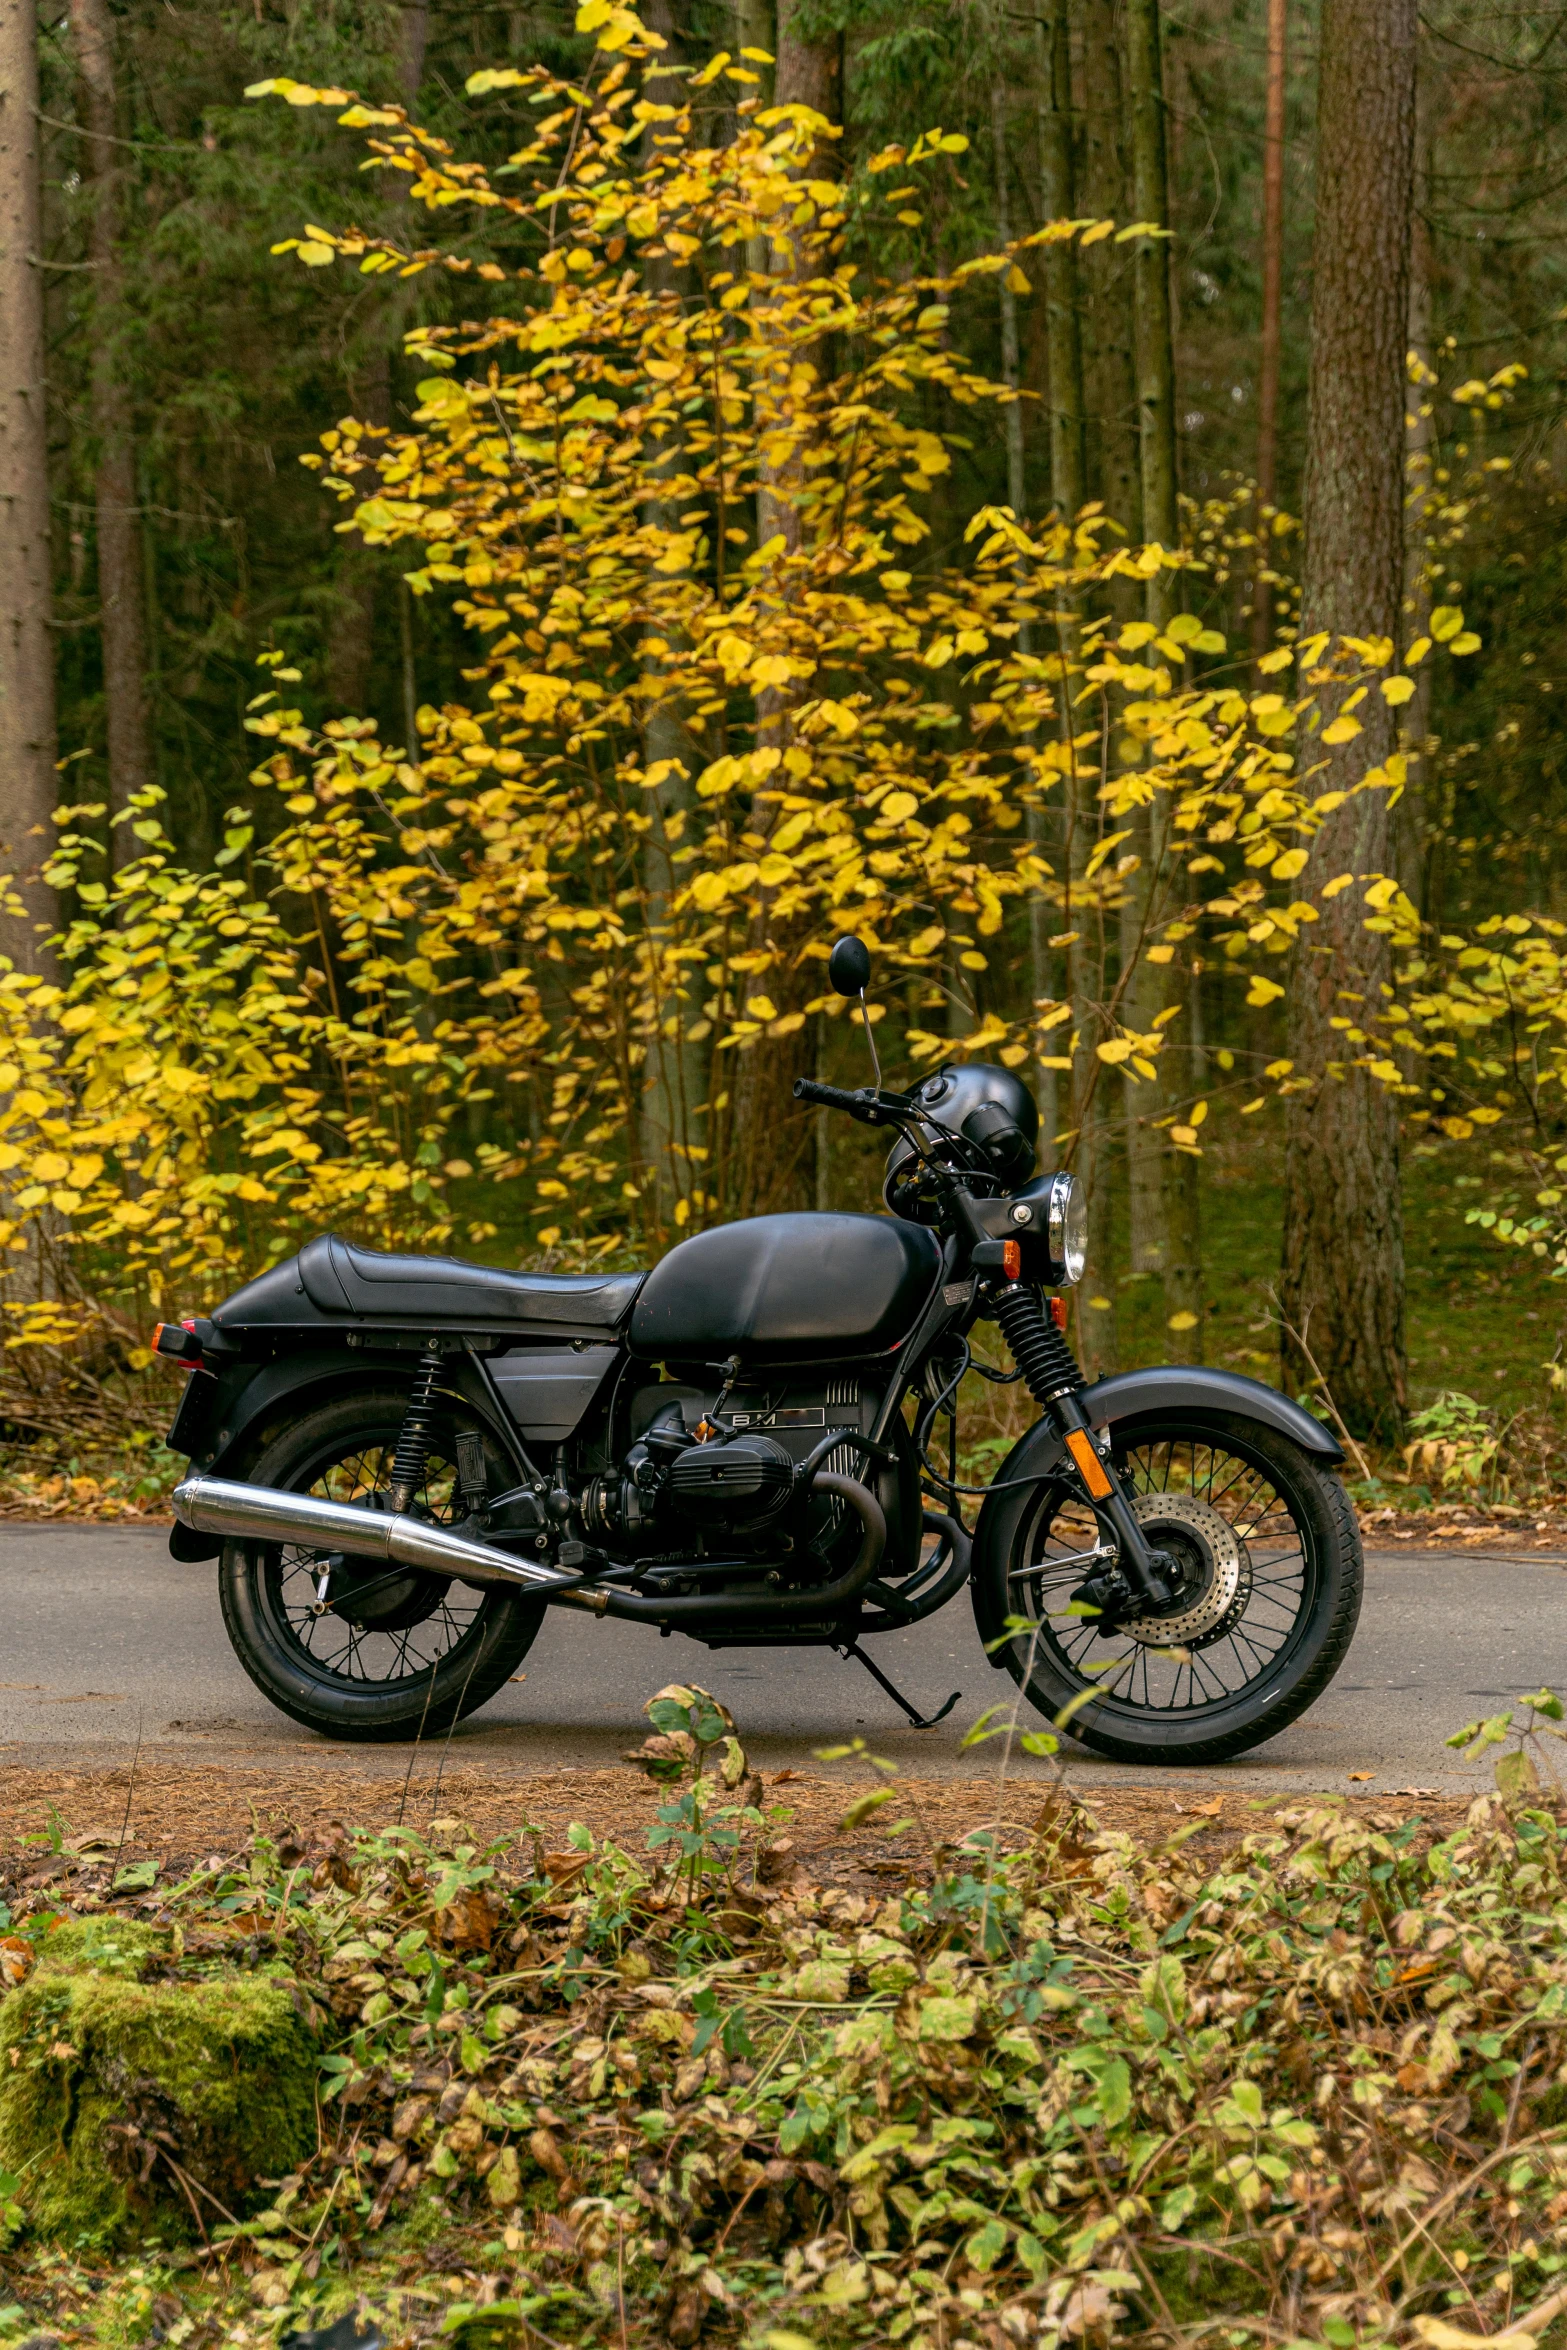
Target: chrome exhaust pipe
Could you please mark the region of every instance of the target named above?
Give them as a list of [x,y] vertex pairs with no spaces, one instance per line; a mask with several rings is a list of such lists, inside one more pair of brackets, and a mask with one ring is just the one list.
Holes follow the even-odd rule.
[[526,1560],[410,1516],[337,1503],[313,1496],[196,1475],[177,1485],[172,1498],[175,1515],[190,1529],[243,1540],[290,1543],[349,1554],[465,1581],[571,1601],[600,1615],[607,1611],[607,1594],[582,1585],[582,1579],[555,1566]]

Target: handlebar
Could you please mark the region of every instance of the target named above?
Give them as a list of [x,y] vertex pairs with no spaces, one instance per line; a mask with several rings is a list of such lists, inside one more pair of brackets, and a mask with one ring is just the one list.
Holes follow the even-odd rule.
[[796,1099],[843,1111],[860,1122],[878,1126],[908,1126],[914,1106],[908,1097],[886,1089],[878,1090],[849,1091],[802,1078],[794,1081],[793,1092]]
[[852,1115],[863,1115],[868,1105],[861,1095],[802,1077],[795,1082],[793,1092],[796,1099],[843,1110]]

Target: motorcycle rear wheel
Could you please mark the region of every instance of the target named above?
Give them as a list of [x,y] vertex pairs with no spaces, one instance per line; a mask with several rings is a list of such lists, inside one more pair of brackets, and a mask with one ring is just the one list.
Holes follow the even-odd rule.
[[[390,1579],[380,1562],[351,1562],[334,1577],[332,1613],[314,1613],[321,1555],[307,1548],[229,1541],[221,1554],[219,1589],[225,1625],[236,1656],[256,1686],[281,1711],[310,1729],[341,1740],[392,1742],[439,1734],[486,1703],[508,1680],[536,1637],[545,1608],[509,1594],[411,1573]],[[384,1505],[406,1397],[394,1389],[341,1397],[303,1416],[272,1439],[250,1470],[249,1482],[371,1507]],[[454,1467],[458,1425],[485,1433],[477,1422],[448,1410],[439,1420],[415,1512],[440,1525],[463,1516]],[[490,1463],[492,1491],[505,1478],[498,1448]],[[366,1588],[363,1604],[354,1607],[354,1584]]]
[[[1141,1764],[1195,1765],[1228,1760],[1261,1745],[1306,1711],[1328,1686],[1346,1655],[1358,1620],[1364,1563],[1353,1510],[1338,1478],[1272,1428],[1237,1417],[1175,1413],[1112,1429],[1114,1461],[1150,1540],[1188,1562],[1191,1584],[1166,1621],[1101,1632],[1093,1616],[1072,1613],[1072,1591],[1085,1579],[1084,1567],[1050,1571],[1050,1558],[1092,1545],[1096,1524],[1072,1481],[1048,1479],[1007,1499],[1009,1523],[991,1549],[989,1571],[1003,1587],[989,1596],[1000,1615],[1029,1619],[1029,1629],[1010,1637],[1001,1658],[1033,1707],[1098,1755]],[[1039,1565],[1039,1577],[1014,1580],[1014,1570]]]

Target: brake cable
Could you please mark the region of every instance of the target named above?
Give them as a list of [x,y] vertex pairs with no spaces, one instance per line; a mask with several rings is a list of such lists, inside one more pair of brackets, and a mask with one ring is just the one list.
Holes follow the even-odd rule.
[[[928,1402],[915,1421],[914,1439],[922,1469],[932,1482],[950,1496],[984,1497],[990,1494],[1031,1487],[1044,1481],[1038,1477],[1015,1478],[983,1486],[965,1485],[937,1470],[931,1462],[926,1448],[937,1417],[971,1367],[1001,1383],[1012,1383],[1021,1373],[997,1374],[974,1362],[967,1340],[961,1339],[962,1358],[956,1371],[934,1399]],[[955,1409],[952,1413],[955,1457]]]

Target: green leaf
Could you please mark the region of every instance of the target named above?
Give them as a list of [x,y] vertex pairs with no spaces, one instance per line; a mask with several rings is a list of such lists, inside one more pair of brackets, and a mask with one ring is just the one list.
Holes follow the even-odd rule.
[[1514,1750],[1499,1757],[1494,1767],[1494,1778],[1498,1789],[1504,1796],[1511,1797],[1537,1791],[1539,1786],[1538,1775],[1531,1757],[1523,1750]]
[[991,2218],[968,2239],[964,2247],[965,2254],[972,2267],[982,2272],[988,2271],[995,2266],[1006,2250],[1009,2232],[1005,2224],[997,2218]]
[[1125,2120],[1131,2109],[1131,2079],[1127,2062],[1119,2057],[1111,2060],[1100,2075],[1098,2103],[1103,2120],[1112,2127]]
[[791,1988],[792,1996],[798,1999],[826,2004],[842,2004],[849,1996],[849,1969],[845,1966],[822,1959],[803,1964],[793,1975]]
[[977,2002],[973,1997],[938,1996],[925,2002],[919,2010],[918,2035],[921,2040],[954,2043],[964,2040],[973,2032],[977,2019]]

